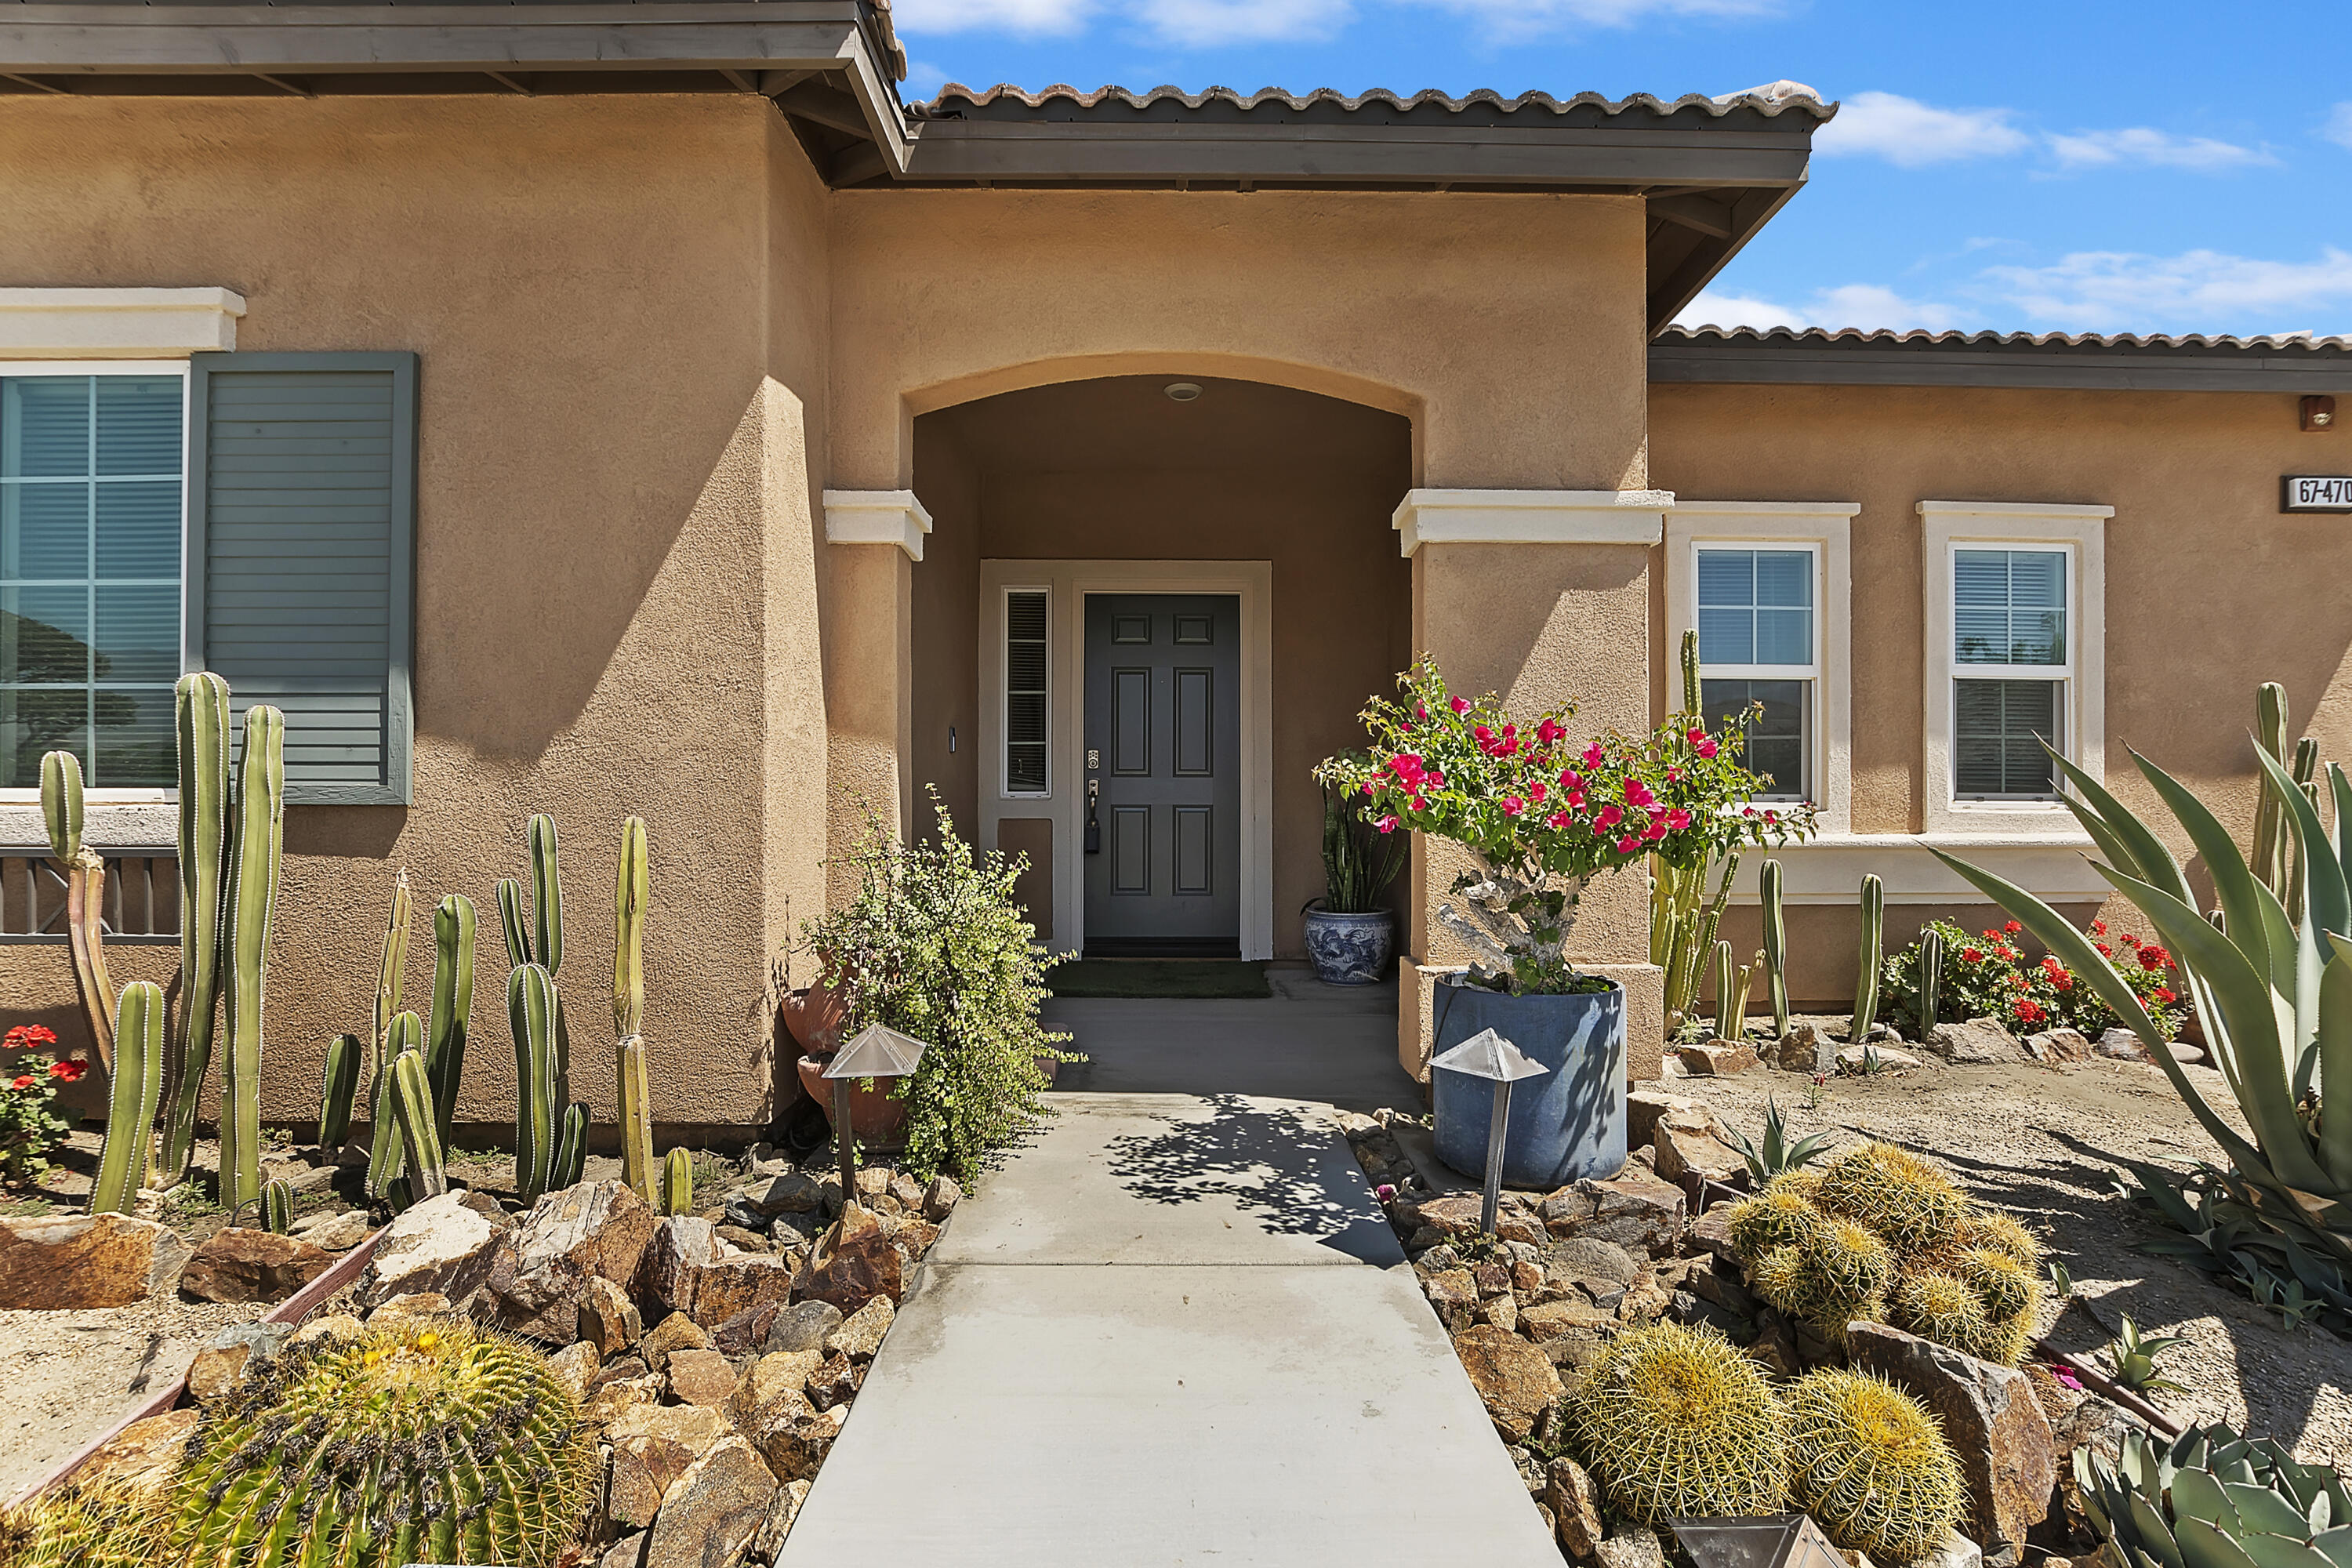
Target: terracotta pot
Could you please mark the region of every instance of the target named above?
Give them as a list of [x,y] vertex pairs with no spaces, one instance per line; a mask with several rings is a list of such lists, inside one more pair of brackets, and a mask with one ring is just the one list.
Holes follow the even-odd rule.
[[821,980],[816,985],[789,993],[781,1008],[790,1037],[804,1051],[824,1057],[838,1049],[848,1007],[846,993],[834,989]]
[[[851,1129],[863,1145],[877,1150],[898,1149],[905,1144],[908,1117],[905,1103],[892,1097],[892,1086],[883,1080],[875,1080],[871,1089],[853,1082],[850,1097]],[[830,1125],[834,1112],[834,1083],[823,1076],[832,1056],[802,1055],[797,1061],[798,1077],[803,1090],[824,1109]]]

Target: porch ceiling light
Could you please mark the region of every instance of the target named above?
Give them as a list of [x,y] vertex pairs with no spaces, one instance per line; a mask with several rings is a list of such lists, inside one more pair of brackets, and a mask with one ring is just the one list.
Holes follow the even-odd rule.
[[1164,389],[1164,394],[1170,400],[1181,404],[1196,401],[1203,395],[1203,389],[1200,384],[1188,382],[1178,382],[1168,384]]
[[1552,1069],[1533,1060],[1490,1027],[1466,1039],[1433,1060],[1431,1066],[1494,1082],[1494,1094],[1486,1159],[1481,1227],[1488,1235],[1496,1232],[1507,1130],[1508,1107],[1513,1081],[1547,1074]]
[[852,1083],[860,1079],[898,1079],[914,1074],[928,1047],[924,1042],[877,1023],[862,1031],[837,1052],[822,1075],[832,1083],[833,1120],[839,1155],[845,1213],[856,1203],[856,1142],[852,1124]]

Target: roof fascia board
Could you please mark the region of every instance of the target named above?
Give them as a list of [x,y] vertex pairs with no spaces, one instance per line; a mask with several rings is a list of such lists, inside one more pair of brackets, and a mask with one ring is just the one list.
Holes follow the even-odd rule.
[[1651,279],[1647,301],[1649,330],[1653,335],[1663,330],[1802,188],[1806,176],[1801,167],[1795,180],[1777,190],[1750,191],[1728,203],[1732,232],[1720,239],[1705,239],[1666,279]]
[[1822,349],[1810,352],[1784,345],[1767,350],[1664,342],[1650,347],[1651,383],[1783,385],[1931,386],[2068,390],[2352,393],[2352,357],[2330,361],[2276,355],[2190,356],[2176,350],[2152,349],[2140,353],[2092,353],[2047,349],[1984,352],[1902,349]]

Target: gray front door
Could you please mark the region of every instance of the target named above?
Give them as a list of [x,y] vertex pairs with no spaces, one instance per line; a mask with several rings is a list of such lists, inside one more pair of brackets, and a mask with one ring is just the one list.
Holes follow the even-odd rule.
[[1236,595],[1093,595],[1086,598],[1086,951],[1093,956],[1238,956],[1240,824],[1239,717],[1239,601]]

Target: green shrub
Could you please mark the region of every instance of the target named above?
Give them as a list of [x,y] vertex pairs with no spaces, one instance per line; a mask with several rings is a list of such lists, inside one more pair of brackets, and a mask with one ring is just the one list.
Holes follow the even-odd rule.
[[909,1121],[905,1163],[925,1180],[944,1169],[969,1181],[1046,1110],[1039,1097],[1048,1084],[1041,1062],[1083,1059],[1062,1048],[1071,1037],[1045,1029],[1040,1017],[1046,972],[1056,960],[1036,951],[1035,934],[1013,892],[1027,859],[976,850],[955,835],[951,817],[931,790],[937,837],[908,845],[867,805],[859,841],[841,862],[856,872],[856,891],[848,903],[803,927],[804,944],[820,955],[827,980],[847,990],[849,1011],[844,1039],[877,1022],[927,1044],[919,1071],[893,1090],[908,1103]]

